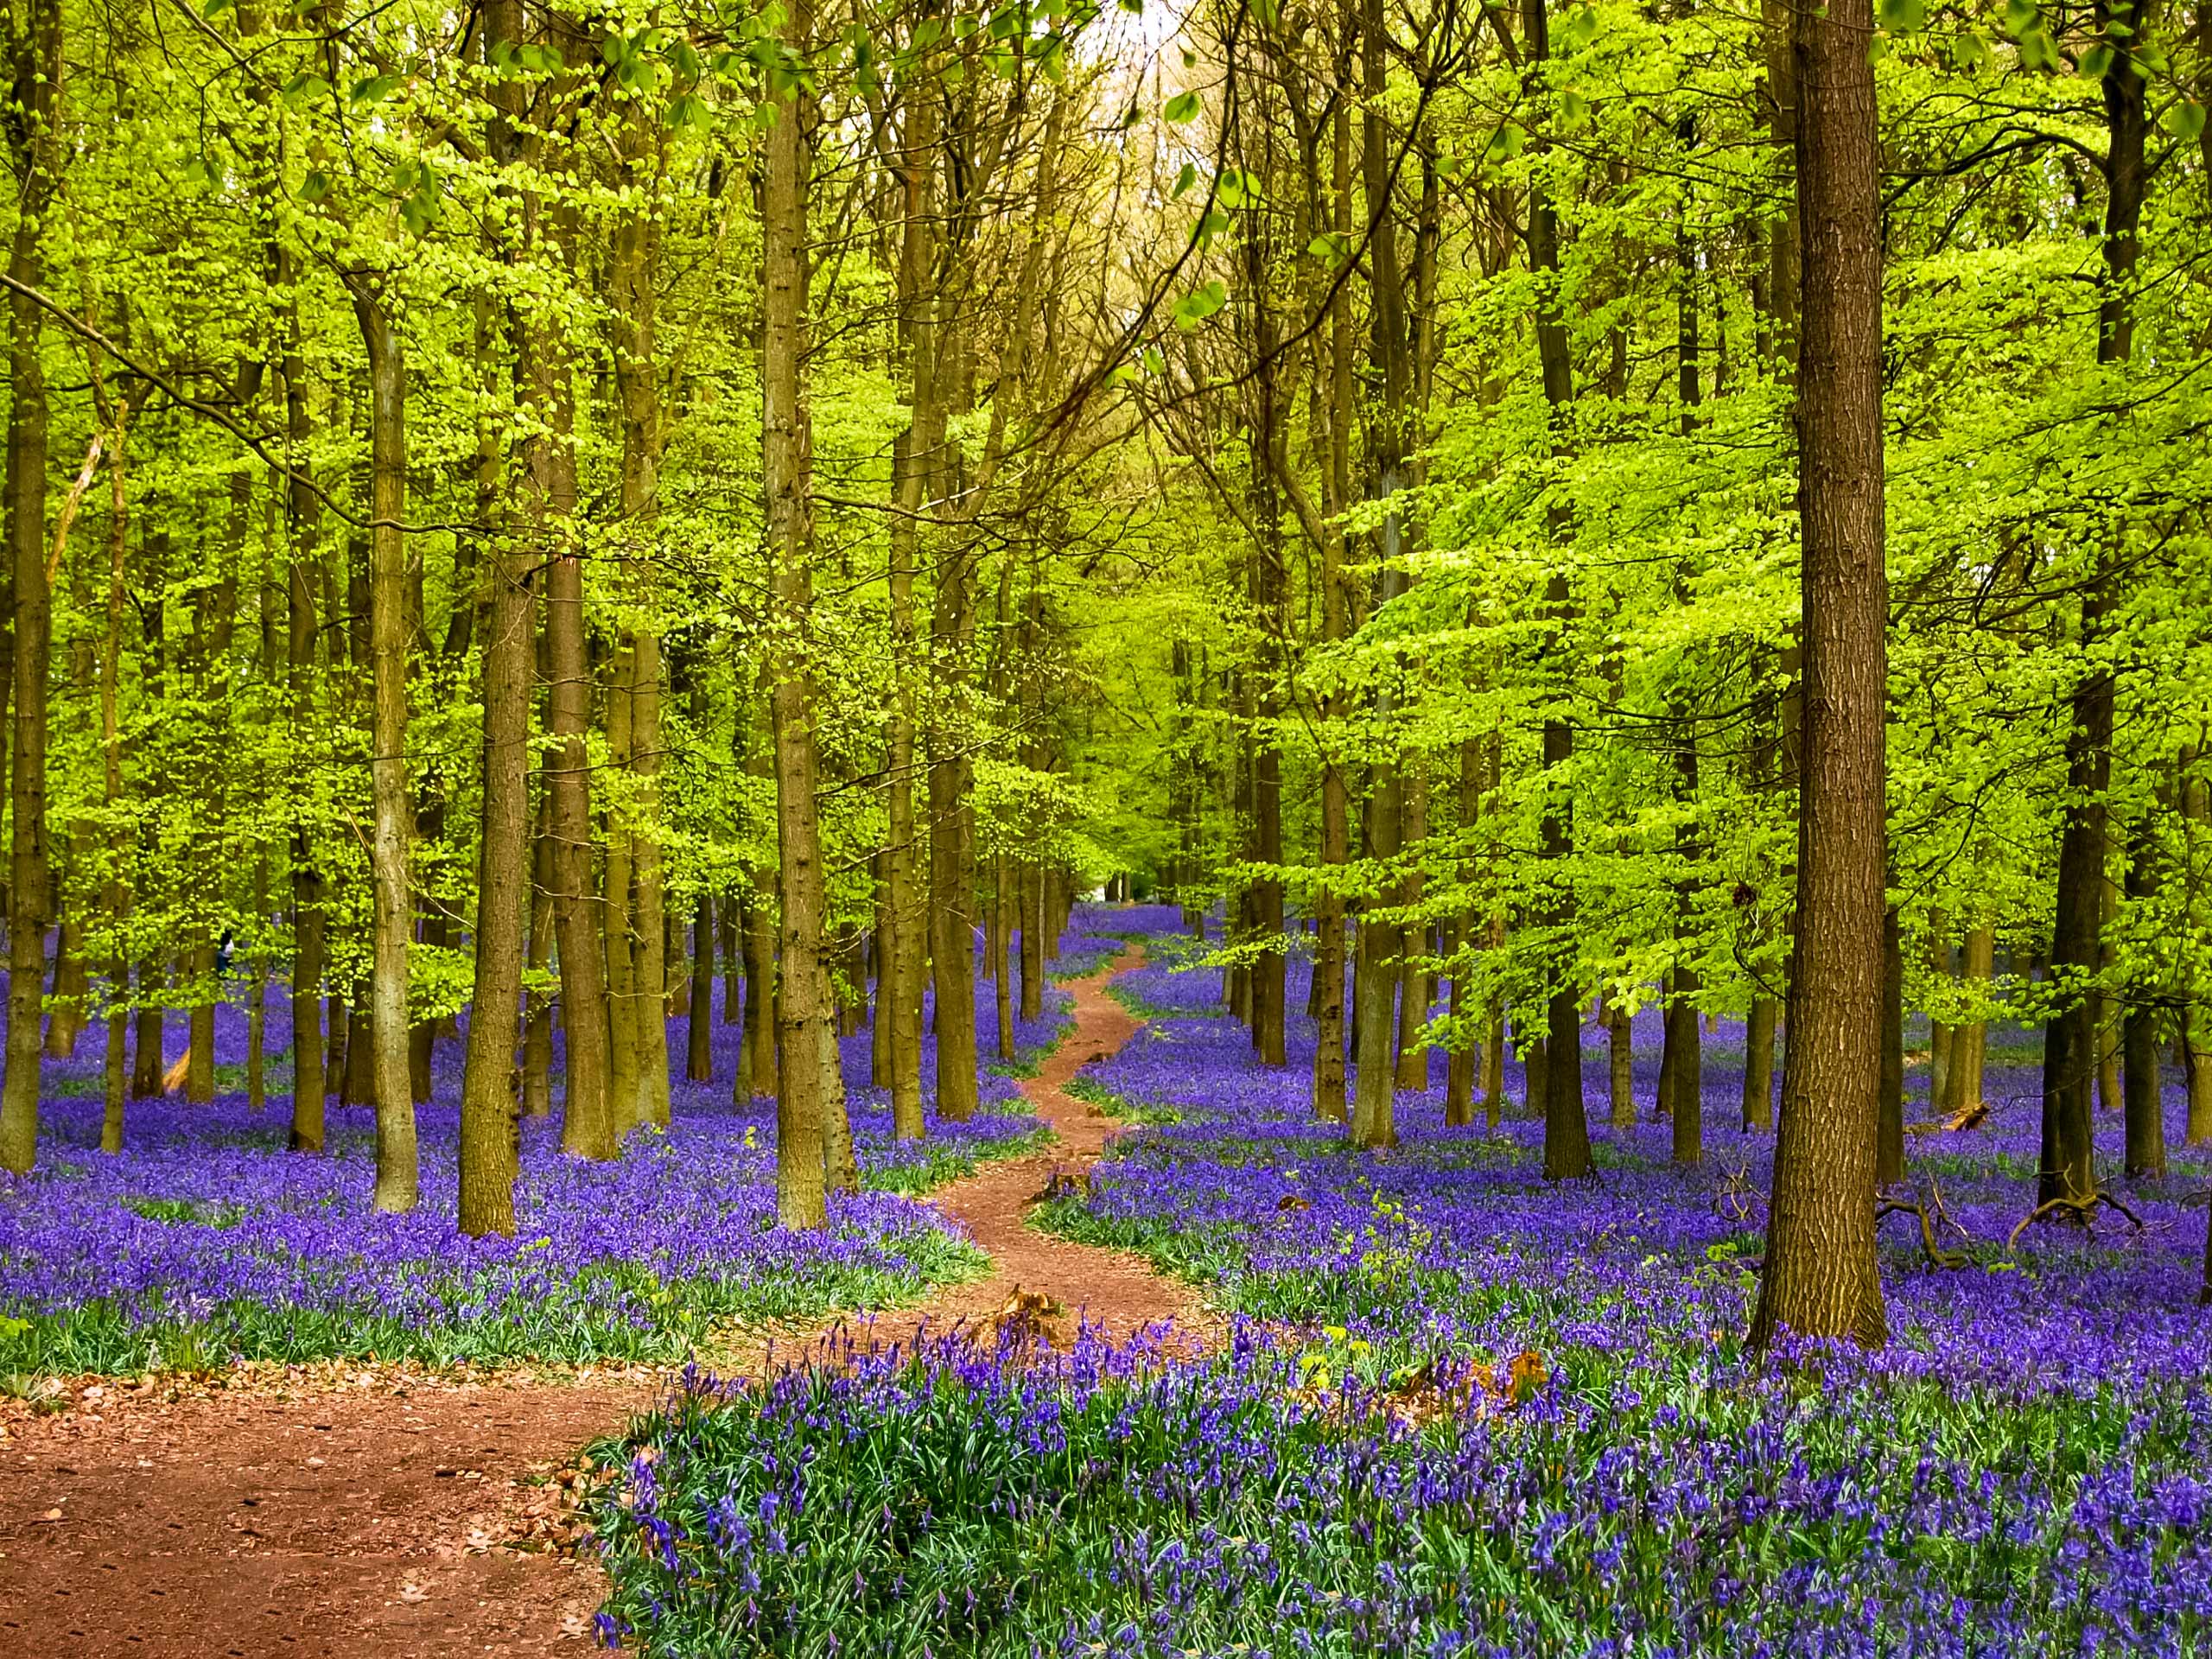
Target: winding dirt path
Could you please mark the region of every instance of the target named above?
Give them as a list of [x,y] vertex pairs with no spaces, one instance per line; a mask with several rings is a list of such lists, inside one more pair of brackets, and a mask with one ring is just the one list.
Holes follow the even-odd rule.
[[[652,1402],[664,1373],[645,1370],[484,1376],[330,1366],[176,1398],[107,1385],[77,1387],[66,1410],[36,1417],[15,1401],[0,1408],[0,1659],[283,1659],[570,1656],[589,1653],[601,1580],[588,1561],[505,1546],[517,1538],[543,1540],[557,1521],[560,1491],[544,1482],[584,1445]],[[878,1340],[993,1316],[1020,1287],[1124,1334],[1156,1319],[1201,1322],[1194,1299],[1135,1256],[1060,1241],[1027,1229],[1023,1216],[1049,1180],[1088,1168],[1114,1126],[1064,1090],[1078,1067],[1121,1046],[1140,1024],[1105,993],[1107,981],[1142,960],[1133,950],[1096,976],[1072,983],[1076,1023],[1021,1090],[1062,1140],[1050,1151],[989,1166],[934,1196],[994,1256],[989,1276],[873,1321]],[[780,1343],[787,1354],[819,1332]]]

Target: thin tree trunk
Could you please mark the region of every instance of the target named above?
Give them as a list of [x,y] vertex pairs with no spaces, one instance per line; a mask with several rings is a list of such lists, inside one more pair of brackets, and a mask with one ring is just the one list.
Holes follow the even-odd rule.
[[1010,951],[1014,914],[1011,889],[1018,866],[1009,856],[1001,852],[995,860],[988,970],[993,980],[999,1057],[1005,1063],[1012,1064],[1017,1056]]
[[1878,1190],[1901,1184],[1904,1177],[1903,1118],[1904,1074],[1903,1038],[1903,956],[1900,923],[1897,906],[1885,907],[1884,923],[1882,1052],[1874,1183]]
[[[315,601],[321,577],[316,549],[319,503],[304,468],[311,429],[296,304],[288,309],[286,351],[283,364],[289,448],[292,458],[285,503],[290,547],[287,582],[287,685],[291,717],[299,730],[312,730],[316,643],[320,630]],[[326,956],[323,886],[309,832],[307,813],[295,817],[290,845],[291,888],[294,950],[291,979],[294,1085],[289,1147],[296,1152],[322,1151],[326,1132],[326,1063],[321,1014]],[[289,276],[288,257],[279,272]]]
[[[2064,749],[2067,775],[2056,883],[2050,972],[2063,1001],[2046,1024],[2037,1205],[2067,1200],[2075,1218],[2085,1218],[2096,1192],[2090,1096],[2101,1055],[2098,998],[2086,988],[2102,963],[2101,919],[2107,878],[2107,817],[2115,685],[2112,668],[2093,658],[2075,685]],[[2134,53],[2142,14],[2100,3],[2094,10],[2109,60],[2101,81],[2108,136],[2102,251],[2106,267],[2098,321],[2097,361],[2103,365],[2126,363],[2132,357],[2133,289],[2145,188],[2147,125],[2145,80]],[[2081,600],[2080,645],[2092,652],[2107,631],[2117,595],[2107,550],[2094,548]]]
[[[807,220],[811,163],[804,96],[793,87],[766,136],[762,212],[764,334],[763,472],[776,620],[769,671],[779,849],[780,993],[777,1025],[782,1056],[777,1090],[777,1211],[779,1226],[803,1230],[826,1227],[824,1054],[835,1044],[823,967],[824,888],[817,810],[817,743],[811,693],[811,526],[807,392],[801,370],[806,335],[808,270]],[[786,25],[791,41],[803,49],[810,29],[811,7],[798,0]]]
[[415,1117],[409,1066],[408,976],[412,920],[409,839],[413,820],[406,762],[408,640],[406,550],[403,528],[406,501],[404,353],[378,293],[365,281],[354,286],[354,308],[369,358],[372,444],[371,619],[372,733],[372,1015],[377,1165],[373,1204],[379,1211],[404,1212],[416,1206],[419,1185]]
[[1775,998],[1761,995],[1753,996],[1746,1021],[1746,1058],[1742,1103],[1742,1127],[1746,1130],[1772,1128],[1774,1048],[1779,1005]]
[[[523,467],[530,488],[531,537],[507,537],[494,558],[488,609],[480,643],[482,751],[481,807],[473,990],[460,1105],[458,1220],[461,1231],[473,1236],[512,1235],[522,1100],[516,1058],[533,895],[529,744],[536,658],[535,603],[529,581],[546,544],[550,480],[535,435]],[[493,90],[499,113],[490,133],[493,153],[501,162],[512,161],[521,140],[515,121],[521,99],[518,85],[499,82]],[[520,0],[490,0],[486,11],[486,47],[518,41],[522,32]],[[526,391],[548,390],[547,371],[532,361],[523,377]],[[545,348],[534,325],[524,329],[523,350],[533,359]]]
[[520,1111],[524,1117],[543,1118],[550,1116],[553,1011],[551,995],[542,987],[552,969],[556,926],[553,903],[553,848],[550,830],[550,798],[542,790],[532,830],[531,893],[529,910],[528,978],[524,1001]]
[[663,766],[661,641],[657,634],[641,630],[635,638],[632,657],[632,771],[637,779],[637,818],[632,827],[631,855],[635,889],[637,1009],[632,1032],[639,1121],[665,1129],[671,1115],[666,1011],[668,961],[664,863],[660,839],[660,776]]
[[[637,970],[638,940],[632,910],[633,873],[629,809],[626,804],[619,812],[610,806],[604,822],[603,889],[598,906],[601,946],[604,955],[609,1045],[608,1101],[617,1142],[639,1123],[639,1027],[646,995]],[[604,699],[608,767],[617,772],[631,772],[633,741],[632,680],[633,642],[626,637],[615,653]]]
[[1633,1033],[1631,1019],[1625,1007],[1610,1000],[1605,1021],[1608,1035],[1610,1122],[1616,1129],[1631,1128],[1637,1121],[1633,1090]]
[[701,1084],[712,1082],[711,1030],[714,1016],[714,984],[715,957],[715,904],[711,894],[702,889],[696,898],[687,1020],[686,1080]]
[[[2158,1028],[2162,1009],[2143,999],[2139,990],[2133,990],[2126,1001],[2123,1036],[2125,1073],[2125,1173],[2129,1179],[2160,1179],[2167,1173]],[[2158,843],[2148,814],[2136,830],[2126,872],[2126,896],[2131,903],[2149,903],[2158,893]]]

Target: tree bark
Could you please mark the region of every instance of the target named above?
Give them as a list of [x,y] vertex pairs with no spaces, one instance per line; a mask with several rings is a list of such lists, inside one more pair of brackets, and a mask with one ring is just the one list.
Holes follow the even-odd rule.
[[1903,1115],[1904,1077],[1903,1036],[1903,956],[1900,921],[1897,906],[1886,906],[1883,924],[1883,1011],[1881,1069],[1874,1179],[1878,1190],[1897,1185],[1904,1179]]
[[10,398],[4,479],[4,513],[13,584],[11,835],[9,893],[10,963],[9,1016],[3,1081],[0,1081],[0,1168],[27,1173],[35,1160],[39,1123],[46,927],[49,915],[46,772],[47,684],[51,619],[46,565],[48,404],[41,356],[43,314],[24,292],[44,281],[42,236],[59,156],[54,103],[60,69],[61,17],[57,0],[31,0],[25,28],[11,40],[17,218],[10,252]]
[[1762,995],[1752,997],[1746,1024],[1746,1058],[1742,1104],[1742,1126],[1745,1130],[1770,1128],[1773,1125],[1773,1062],[1778,1004],[1774,998]]
[[[806,340],[809,205],[811,162],[804,95],[795,87],[779,106],[766,139],[762,215],[764,321],[763,467],[776,619],[769,667],[779,852],[780,995],[777,1021],[782,1057],[777,1090],[777,1217],[781,1228],[818,1229],[827,1225],[825,1170],[825,1049],[834,1052],[833,1016],[823,956],[825,899],[817,808],[817,749],[810,660],[812,557],[808,410],[802,364]],[[810,5],[799,0],[786,26],[791,41],[803,46],[810,27]]]
[[[2161,1179],[2167,1172],[2158,1027],[2162,1010],[2145,999],[2139,988],[2132,989],[2126,1005],[2123,1036],[2125,1074],[2124,1109],[2125,1130],[2124,1171],[2129,1179]],[[2126,898],[2133,903],[2149,903],[2158,893],[2158,844],[2148,814],[2136,829],[2126,874]]]
[[[308,441],[312,429],[296,304],[288,308],[286,349],[283,365],[288,441],[293,460],[285,499],[290,554],[287,581],[287,680],[290,716],[300,730],[310,730],[315,713],[314,682],[319,624],[315,598],[322,580],[317,546],[319,502],[306,473]],[[323,887],[306,815],[295,817],[290,845],[294,953],[291,979],[294,1086],[289,1145],[296,1152],[321,1151],[326,1132],[326,1065],[321,1009],[326,957]],[[279,274],[289,276],[288,259]]]
[[[2116,683],[2110,667],[2092,658],[2075,684],[2065,744],[2066,791],[2056,887],[2050,974],[2063,1001],[2046,1023],[2037,1205],[2064,1199],[2079,1217],[2096,1194],[2091,1096],[2104,1049],[2098,1023],[2099,1001],[2090,984],[2101,968],[2107,805]],[[2145,188],[2147,125],[2144,79],[2134,54],[2136,7],[2099,3],[2094,14],[2111,60],[2101,83],[2109,139],[2105,165],[2104,271],[2098,319],[2097,362],[2108,365],[2127,362],[2132,355],[2133,288]],[[2094,651],[2107,630],[2116,598],[2107,550],[2094,547],[2082,594],[2079,639],[2084,652]]]
[[1875,1252],[1873,1198],[1884,1012],[1882,946],[1886,860],[1885,757],[1886,589],[1883,488],[1881,244],[1871,0],[1839,0],[1825,10],[1793,13],[1793,50],[1800,100],[1796,148],[1798,213],[1804,234],[1797,422],[1802,552],[1803,681],[1797,905],[1788,1001],[1788,1038],[1765,1262],[1750,1338],[1762,1350],[1783,1330],[1879,1345],[1887,1334]]
[[410,839],[413,821],[406,758],[408,703],[408,629],[406,550],[403,526],[406,503],[404,347],[393,330],[379,284],[365,277],[353,283],[353,304],[369,359],[372,449],[371,608],[372,731],[372,872],[373,892],[372,1006],[377,1160],[373,1206],[389,1213],[412,1210],[419,1186],[415,1116],[409,1062],[408,980],[413,913]]

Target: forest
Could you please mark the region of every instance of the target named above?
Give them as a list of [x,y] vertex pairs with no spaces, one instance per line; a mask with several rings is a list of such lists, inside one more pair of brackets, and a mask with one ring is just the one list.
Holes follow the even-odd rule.
[[6,1027],[0,1117],[0,1626],[24,1652],[1022,1656],[2212,1653],[2212,5],[2188,0],[8,0],[5,36],[7,398],[0,604]]

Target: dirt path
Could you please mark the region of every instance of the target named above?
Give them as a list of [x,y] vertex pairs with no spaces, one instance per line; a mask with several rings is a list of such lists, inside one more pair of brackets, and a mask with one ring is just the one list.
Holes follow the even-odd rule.
[[[547,1532],[559,1504],[546,1476],[652,1399],[661,1376],[650,1370],[485,1377],[324,1367],[270,1388],[228,1389],[170,1400],[112,1386],[76,1389],[71,1409],[35,1418],[12,1402],[0,1415],[0,1656],[189,1659],[578,1655],[588,1652],[601,1581],[588,1563],[504,1545]],[[1112,1128],[1063,1088],[1084,1063],[1111,1054],[1140,1023],[1105,994],[1106,980],[1142,959],[1132,952],[1099,976],[1073,984],[1076,1024],[1022,1090],[1063,1139],[1052,1151],[988,1167],[934,1196],[994,1256],[991,1275],[874,1322],[879,1338],[991,1316],[1020,1286],[1125,1333],[1154,1319],[1196,1318],[1190,1294],[1131,1256],[1049,1238],[1024,1226],[1024,1211],[1055,1173],[1073,1176],[1096,1157]]]

